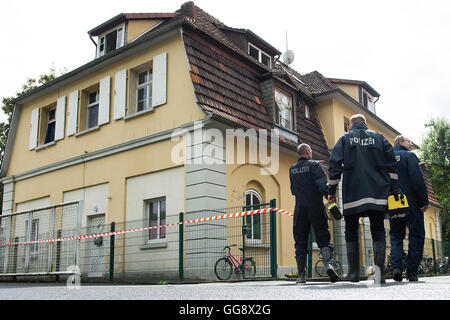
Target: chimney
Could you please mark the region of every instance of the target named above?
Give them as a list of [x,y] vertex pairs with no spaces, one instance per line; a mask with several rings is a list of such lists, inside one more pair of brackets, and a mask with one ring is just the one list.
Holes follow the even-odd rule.
[[193,1],[190,1],[183,4],[182,3],[181,9],[182,13],[187,16],[195,20],[196,18],[196,12],[195,5]]

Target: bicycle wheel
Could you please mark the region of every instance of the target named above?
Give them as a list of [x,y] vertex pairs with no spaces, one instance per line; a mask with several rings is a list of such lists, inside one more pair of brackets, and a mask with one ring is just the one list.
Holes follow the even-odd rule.
[[328,276],[325,268],[323,264],[323,260],[319,260],[315,263],[315,267],[314,267],[316,272],[319,277],[326,277]]
[[233,271],[233,267],[231,263],[228,258],[220,258],[215,264],[214,270],[215,272],[216,277],[220,280],[226,280],[230,279],[231,276]]
[[244,274],[245,278],[251,278],[255,277],[256,273],[256,263],[250,258],[246,258],[243,263],[245,272]]

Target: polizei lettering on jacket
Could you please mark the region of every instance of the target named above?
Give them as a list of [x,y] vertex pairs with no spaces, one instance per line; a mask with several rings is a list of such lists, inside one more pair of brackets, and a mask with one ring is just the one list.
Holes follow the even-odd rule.
[[296,174],[309,172],[310,168],[309,166],[306,166],[302,167],[296,167],[291,169],[291,174]]
[[357,144],[359,144],[363,146],[374,145],[375,143],[375,139],[373,138],[362,138],[362,139],[358,137],[351,137],[350,140],[350,145]]

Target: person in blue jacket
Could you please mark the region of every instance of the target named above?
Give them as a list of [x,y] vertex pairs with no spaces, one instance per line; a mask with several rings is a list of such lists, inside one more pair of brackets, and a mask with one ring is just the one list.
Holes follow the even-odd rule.
[[332,257],[333,246],[330,242],[330,235],[325,208],[323,202],[323,197],[328,197],[328,192],[327,177],[320,162],[312,160],[312,152],[311,147],[307,144],[300,144],[297,149],[299,157],[298,162],[291,166],[289,171],[290,177],[291,192],[295,197],[295,205],[293,229],[295,256],[297,264],[298,273],[297,284],[302,284],[306,283],[306,260],[308,252],[308,237],[312,224],[317,244],[321,251],[325,268],[331,282],[339,281],[339,277],[330,263],[331,255]]
[[391,260],[393,271],[393,278],[397,281],[402,281],[402,274],[403,268],[402,264],[403,248],[403,242],[406,232],[406,226],[409,230],[408,243],[407,268],[406,274],[409,281],[418,281],[417,275],[423,252],[425,235],[424,221],[424,217],[423,213],[427,210],[429,204],[428,197],[428,191],[423,177],[418,158],[411,150],[412,145],[410,140],[403,136],[398,136],[394,142],[394,149],[397,162],[395,167],[398,174],[400,189],[406,196],[410,208],[408,217],[397,219],[390,219]]
[[398,178],[394,168],[395,159],[392,145],[382,134],[369,130],[366,124],[366,119],[361,113],[350,117],[350,131],[341,137],[334,147],[329,160],[329,182],[330,188],[328,198],[329,202],[336,202],[336,190],[342,175],[342,191],[343,213],[345,224],[345,235],[347,255],[349,269],[347,275],[341,278],[344,281],[359,282],[360,263],[359,254],[359,218],[368,217],[370,221],[370,226],[373,244],[374,262],[380,272],[379,282],[385,284],[384,271],[386,243],[385,236],[384,219],[387,208],[387,200],[390,192],[398,189]]

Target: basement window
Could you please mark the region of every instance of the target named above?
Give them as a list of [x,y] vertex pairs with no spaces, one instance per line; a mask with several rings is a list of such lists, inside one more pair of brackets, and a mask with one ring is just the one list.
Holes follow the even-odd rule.
[[[151,227],[161,226],[166,224],[166,202],[165,198],[159,198],[161,199],[148,200],[146,206],[148,226]],[[150,229],[148,232],[148,237],[147,239],[149,242],[166,238],[166,227],[159,227],[161,228]]]

